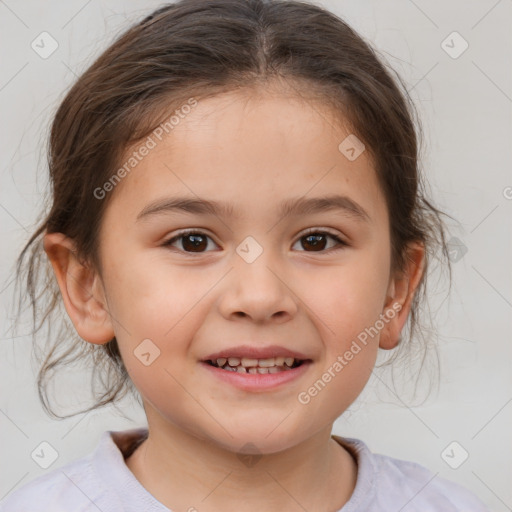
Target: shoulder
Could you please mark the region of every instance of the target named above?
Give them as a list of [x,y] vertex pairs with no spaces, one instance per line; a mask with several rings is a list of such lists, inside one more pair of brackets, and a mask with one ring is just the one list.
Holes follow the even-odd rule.
[[12,492],[0,502],[0,512],[68,512],[72,510],[78,512],[97,512],[102,503],[107,499],[107,493],[95,473],[92,466],[91,454],[71,462],[34,479]]
[[471,492],[459,484],[444,478],[417,463],[371,452],[366,444],[361,440],[336,436],[342,441],[344,446],[348,448],[352,447],[355,455],[358,459],[358,468],[365,474],[358,474],[355,492],[368,497],[370,507],[364,510],[377,510],[383,512],[400,510],[404,512],[458,512],[462,510],[466,512],[488,512],[487,507]]
[[404,512],[423,511],[421,512],[442,510],[448,512],[456,512],[462,510],[469,512],[489,512],[484,504],[471,492],[461,485],[442,477],[417,463],[383,455],[374,454],[379,476],[378,480],[382,494],[385,489],[395,489],[388,494],[394,494],[397,500],[403,500]]

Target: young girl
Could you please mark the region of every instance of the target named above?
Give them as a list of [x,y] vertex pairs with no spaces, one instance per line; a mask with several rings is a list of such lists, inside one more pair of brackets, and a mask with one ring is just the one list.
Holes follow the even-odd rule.
[[[485,511],[485,507],[472,493],[417,464],[372,453],[362,440],[331,435],[333,423],[359,396],[372,372],[379,349],[389,350],[408,342],[399,338],[408,318],[415,333],[419,292],[424,288],[428,261],[438,248],[447,254],[440,212],[425,199],[418,169],[418,147],[410,100],[367,44],[340,19],[316,5],[290,0],[183,0],[159,9],[123,34],[77,81],[58,108],[51,131],[49,158],[53,203],[46,217],[20,254],[19,272],[29,248],[28,291],[34,308],[38,256],[43,248],[55,272],[45,289],[51,299],[60,296],[79,337],[70,350],[82,351],[114,380],[96,407],[115,401],[132,384],[141,396],[149,428],[104,432],[94,452],[36,479],[10,494],[1,505],[4,512],[115,511],[311,511],[330,512]],[[49,355],[39,373],[39,384],[56,363]],[[50,300],[42,320],[49,320],[58,302]]]

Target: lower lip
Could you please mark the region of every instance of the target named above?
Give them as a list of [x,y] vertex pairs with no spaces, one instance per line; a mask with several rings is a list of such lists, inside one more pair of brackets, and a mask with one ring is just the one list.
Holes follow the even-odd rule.
[[211,365],[205,362],[201,362],[201,365],[211,372],[215,376],[220,379],[241,389],[249,391],[264,391],[273,389],[297,379],[305,373],[311,364],[311,361],[308,361],[295,368],[271,374],[252,374],[248,373],[244,374],[222,369]]

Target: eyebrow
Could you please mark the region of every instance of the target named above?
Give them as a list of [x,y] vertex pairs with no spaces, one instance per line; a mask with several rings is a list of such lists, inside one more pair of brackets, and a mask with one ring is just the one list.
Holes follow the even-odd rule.
[[[359,221],[370,222],[370,217],[363,207],[349,197],[341,195],[330,195],[325,197],[307,198],[303,197],[288,199],[282,203],[278,214],[280,218],[284,217],[319,213],[337,210]],[[194,214],[218,216],[226,218],[234,216],[234,209],[232,204],[216,201],[183,196],[157,200],[146,206],[137,216],[136,221],[152,216],[166,213],[179,212],[185,212]]]

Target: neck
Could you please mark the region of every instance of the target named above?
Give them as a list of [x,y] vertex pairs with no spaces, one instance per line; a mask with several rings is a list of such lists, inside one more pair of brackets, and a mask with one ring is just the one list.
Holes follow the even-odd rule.
[[347,450],[330,437],[332,424],[290,449],[271,454],[241,455],[225,449],[206,439],[201,439],[167,423],[165,428],[154,429],[150,422],[149,436],[126,461],[127,466],[144,487],[159,501],[171,510],[184,510],[210,512],[235,509],[241,512],[295,510],[319,510],[338,511],[349,499],[355,486],[357,474],[357,465]]

